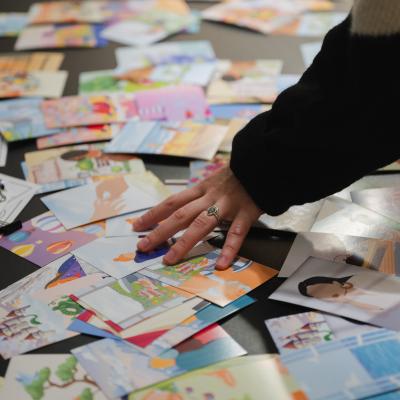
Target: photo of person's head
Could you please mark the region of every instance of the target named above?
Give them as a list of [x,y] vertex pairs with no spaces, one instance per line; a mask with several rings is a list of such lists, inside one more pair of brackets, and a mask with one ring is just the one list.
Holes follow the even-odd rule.
[[303,296],[326,300],[331,299],[337,299],[346,296],[354,287],[353,283],[349,282],[350,278],[352,278],[352,275],[348,276],[342,277],[335,277],[317,276],[309,278],[303,281],[298,284],[298,290]]

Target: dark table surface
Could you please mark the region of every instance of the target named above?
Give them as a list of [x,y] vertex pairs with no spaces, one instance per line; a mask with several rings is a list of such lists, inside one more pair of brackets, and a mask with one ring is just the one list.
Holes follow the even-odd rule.
[[[277,36],[267,36],[235,27],[203,21],[200,32],[196,35],[178,34],[168,40],[210,40],[218,58],[225,58],[241,60],[261,58],[284,60],[283,73],[300,74],[304,69],[299,46],[303,42],[319,41],[319,38],[304,38]],[[277,351],[264,324],[265,319],[301,312],[303,308],[267,299],[268,297],[281,283],[280,279],[274,278],[251,293],[259,301],[237,314],[223,321],[222,326],[251,354],[267,353]],[[243,256],[272,267],[280,268],[286,256],[294,237],[292,233],[253,228],[240,252]],[[120,46],[111,42],[107,47],[96,49],[71,49],[63,51],[66,56],[61,68],[68,71],[69,75],[64,95],[73,95],[77,93],[79,72],[115,68],[114,49]],[[37,269],[35,265],[0,247],[0,290]],[[171,178],[188,178],[188,161],[174,158],[145,157],[146,166],[162,179]],[[10,147],[6,168],[0,168],[0,173],[8,174],[23,179],[20,163],[24,158],[24,152],[36,150],[34,140],[13,143]],[[34,351],[31,353],[65,353],[74,348],[98,339],[85,335],[81,335]],[[46,208],[40,200],[40,196],[35,196],[18,218],[24,221],[45,212]],[[24,0],[0,0],[0,12],[28,10],[29,5],[38,1]],[[14,39],[0,37],[0,54],[13,51]],[[193,1],[189,3],[193,9],[203,9],[212,3],[207,4]],[[0,357],[0,376],[4,375],[8,363]]]

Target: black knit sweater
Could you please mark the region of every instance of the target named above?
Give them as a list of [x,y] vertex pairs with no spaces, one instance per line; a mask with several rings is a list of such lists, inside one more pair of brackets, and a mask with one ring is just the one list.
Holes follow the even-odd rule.
[[256,117],[236,135],[233,145],[231,167],[234,173],[260,208],[270,215],[277,215],[284,212],[291,206],[312,202],[341,190],[364,175],[400,158],[399,122],[400,118],[400,52],[400,0],[355,0],[351,15],[342,23],[330,31],[326,36],[321,50],[310,67],[303,75],[298,84],[286,90],[278,97],[271,110]]

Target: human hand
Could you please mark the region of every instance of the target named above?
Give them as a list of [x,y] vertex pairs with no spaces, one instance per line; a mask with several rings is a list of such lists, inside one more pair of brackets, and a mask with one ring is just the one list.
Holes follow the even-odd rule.
[[220,221],[232,221],[223,249],[217,261],[216,268],[222,270],[227,269],[233,261],[253,223],[258,219],[262,212],[253,201],[228,167],[223,167],[214,174],[193,187],[168,198],[136,220],[133,225],[135,231],[144,231],[162,221],[160,225],[138,243],[138,249],[143,252],[150,251],[183,229],[188,228],[185,232],[170,249],[164,258],[164,262],[169,265],[177,264],[195,245],[218,225],[217,217],[207,215],[207,209],[214,204],[218,207]]

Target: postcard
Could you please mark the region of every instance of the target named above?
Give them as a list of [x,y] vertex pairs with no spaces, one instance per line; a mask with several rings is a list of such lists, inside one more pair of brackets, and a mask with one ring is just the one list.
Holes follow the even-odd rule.
[[250,0],[246,1],[236,1],[218,4],[211,7],[203,11],[202,15],[204,19],[214,21],[235,25],[257,31],[265,34],[269,34],[281,27],[293,22],[295,18],[307,9],[304,4],[298,2],[288,1],[280,1],[279,3],[271,0]]
[[305,400],[307,397],[286,367],[281,363],[280,358],[276,355],[265,354],[248,356],[225,361],[197,370],[188,373],[142,390],[136,391],[129,395],[129,400],[167,399],[173,395],[180,400],[205,399],[216,399],[221,400],[244,399],[264,400],[268,399],[291,400]]
[[341,263],[319,259],[311,257],[286,280],[269,298],[303,306],[345,317],[389,329],[400,330],[399,310],[398,305],[400,301],[400,278],[392,275],[387,275],[377,271]]
[[[189,259],[174,266],[166,266],[160,263],[148,267],[141,271],[142,274],[194,294],[220,306],[223,307],[249,292],[276,275],[279,271],[241,257],[237,258],[229,269],[222,271],[216,271],[215,266],[220,253],[220,249],[213,249],[206,254]],[[199,248],[206,245],[202,244],[197,247]],[[212,249],[211,245],[206,246]]]
[[182,121],[189,119],[204,120],[211,118],[211,113],[202,89],[197,86],[173,86],[163,88],[139,92],[135,95],[137,108],[139,117],[143,120]]
[[145,235],[151,231],[151,230],[143,232],[137,232],[133,230],[133,224],[136,219],[141,216],[147,212],[147,210],[126,214],[116,217],[110,218],[106,220],[106,232],[105,237],[119,237],[132,236],[137,237],[141,235]]
[[5,187],[3,196],[7,197],[0,203],[0,225],[6,225],[13,222],[29,202],[36,193],[39,187],[35,184],[0,173],[0,179],[3,183]]
[[4,100],[0,102],[0,131],[2,135],[8,142],[33,138],[58,132],[58,130],[46,128],[42,112],[40,107],[43,100],[39,98],[33,98],[31,99],[26,99]]
[[104,223],[101,222],[84,226],[67,231],[52,212],[46,212],[30,220],[24,222],[21,229],[11,234],[0,239],[0,246],[10,251],[19,256],[24,258],[41,267],[42,267],[78,248],[104,235]]
[[105,124],[117,122],[123,122],[138,116],[134,95],[102,95],[80,96],[69,96],[58,99],[44,101],[41,106],[47,128],[67,128],[76,126]]
[[18,12],[0,12],[0,37],[13,37],[18,35],[28,23],[28,16],[26,13]]
[[137,47],[120,47],[116,49],[117,66],[116,75],[120,75],[132,70],[146,68],[159,65],[182,64],[204,63],[215,61],[215,54],[210,41],[198,40],[196,41],[189,41],[169,42],[157,44],[151,46]]
[[60,97],[63,93],[68,75],[67,71],[37,71],[33,72],[0,72],[0,98],[20,97],[24,96],[25,97],[31,96],[32,97]]
[[59,48],[71,48],[78,47],[89,48],[105,46],[107,43],[105,39],[100,38],[100,32],[102,28],[100,25],[82,24],[78,24],[66,25],[63,24],[59,25],[44,25],[30,26],[23,29],[19,35],[14,48],[16,50],[44,49]]
[[309,43],[303,43],[300,47],[304,64],[307,69],[312,63],[314,59],[320,51],[321,50],[322,42],[311,42]]
[[0,167],[4,167],[6,165],[8,152],[8,145],[4,138],[0,135]]
[[42,185],[49,183],[67,180],[81,179],[85,179],[91,176],[108,176],[120,174],[137,173],[145,173],[145,165],[141,159],[127,155],[118,154],[109,154],[104,152],[105,143],[99,143],[97,144],[87,144],[56,148],[25,153],[25,160],[28,171],[28,180],[34,183]]
[[70,1],[61,1],[57,2],[51,1],[52,2],[35,3],[30,6],[28,14],[30,25],[38,24],[65,23],[78,23],[82,22],[93,23],[100,23],[105,21],[107,16],[104,9],[105,1],[76,2]]
[[256,300],[246,295],[241,297],[225,307],[222,308],[214,304],[210,304],[204,308],[200,309],[196,314],[185,319],[174,327],[168,330],[162,335],[143,348],[144,352],[152,356],[156,356],[161,354],[209,326],[246,307],[254,303]]
[[229,130],[226,126],[218,125],[197,123],[192,121],[174,122],[144,121],[130,121],[122,128],[121,132],[106,145],[105,150],[108,153],[156,154],[206,159],[210,159],[214,156]]
[[83,143],[107,141],[113,138],[121,129],[121,124],[101,124],[99,125],[94,125],[67,129],[55,134],[39,138],[36,141],[37,148],[41,150],[43,149],[68,145]]
[[71,292],[71,298],[88,310],[92,310],[111,327],[118,332],[128,328],[148,318],[164,312],[181,304],[194,297],[193,295],[145,276],[139,273],[133,273],[121,279],[116,280],[111,279],[103,280],[99,285],[95,285]]
[[217,64],[217,69],[207,91],[207,98],[209,102],[213,104],[240,103],[272,103],[277,96],[277,79],[281,71],[283,62],[280,60],[263,60],[241,61],[219,60]]
[[35,53],[21,54],[13,54],[13,53],[0,56],[0,71],[5,72],[17,72],[48,71],[58,71],[64,59],[64,53],[38,52],[33,52]]
[[46,196],[41,198],[44,203],[55,215],[59,219],[66,229],[70,229],[79,226],[135,211],[146,209],[154,206],[165,197],[163,193],[162,196],[152,182],[146,185],[142,177],[132,174],[120,175],[98,180],[92,183]]
[[[400,384],[397,379],[399,367],[398,359],[394,356],[399,346],[399,333],[385,330],[380,330],[366,333],[360,336],[351,337],[326,343],[318,344],[309,348],[287,353],[281,356],[282,361],[292,375],[297,379],[307,396],[312,399],[341,399],[345,400],[367,398],[374,398],[378,395],[388,392],[392,392],[400,388]],[[399,396],[395,394],[394,399]]]
[[97,385],[79,364],[75,357],[69,354],[33,354],[14,357],[10,362],[7,371],[5,384],[1,393],[4,398],[23,400],[31,400],[33,399],[48,400],[56,398],[60,400],[82,399],[102,400],[106,400],[106,398]]
[[394,274],[400,272],[400,265],[399,260],[395,260],[393,255],[394,251],[393,242],[388,240],[380,240],[346,235],[311,232],[303,232],[297,234],[295,239],[284,263],[279,273],[278,277],[288,277],[301,265],[306,261],[308,257],[312,257],[359,266],[380,271],[389,274]]
[[[358,191],[352,191],[351,194],[352,201],[364,207],[400,223],[400,186],[394,186],[396,187],[370,189]],[[400,178],[399,183],[400,185]]]
[[133,391],[165,380],[189,371],[220,361],[246,354],[245,350],[239,346],[219,325],[213,325],[167,352],[160,357],[150,357],[145,355],[126,342],[109,339],[105,339],[74,349],[73,354],[84,368],[94,379],[109,398],[115,398],[129,394]]

